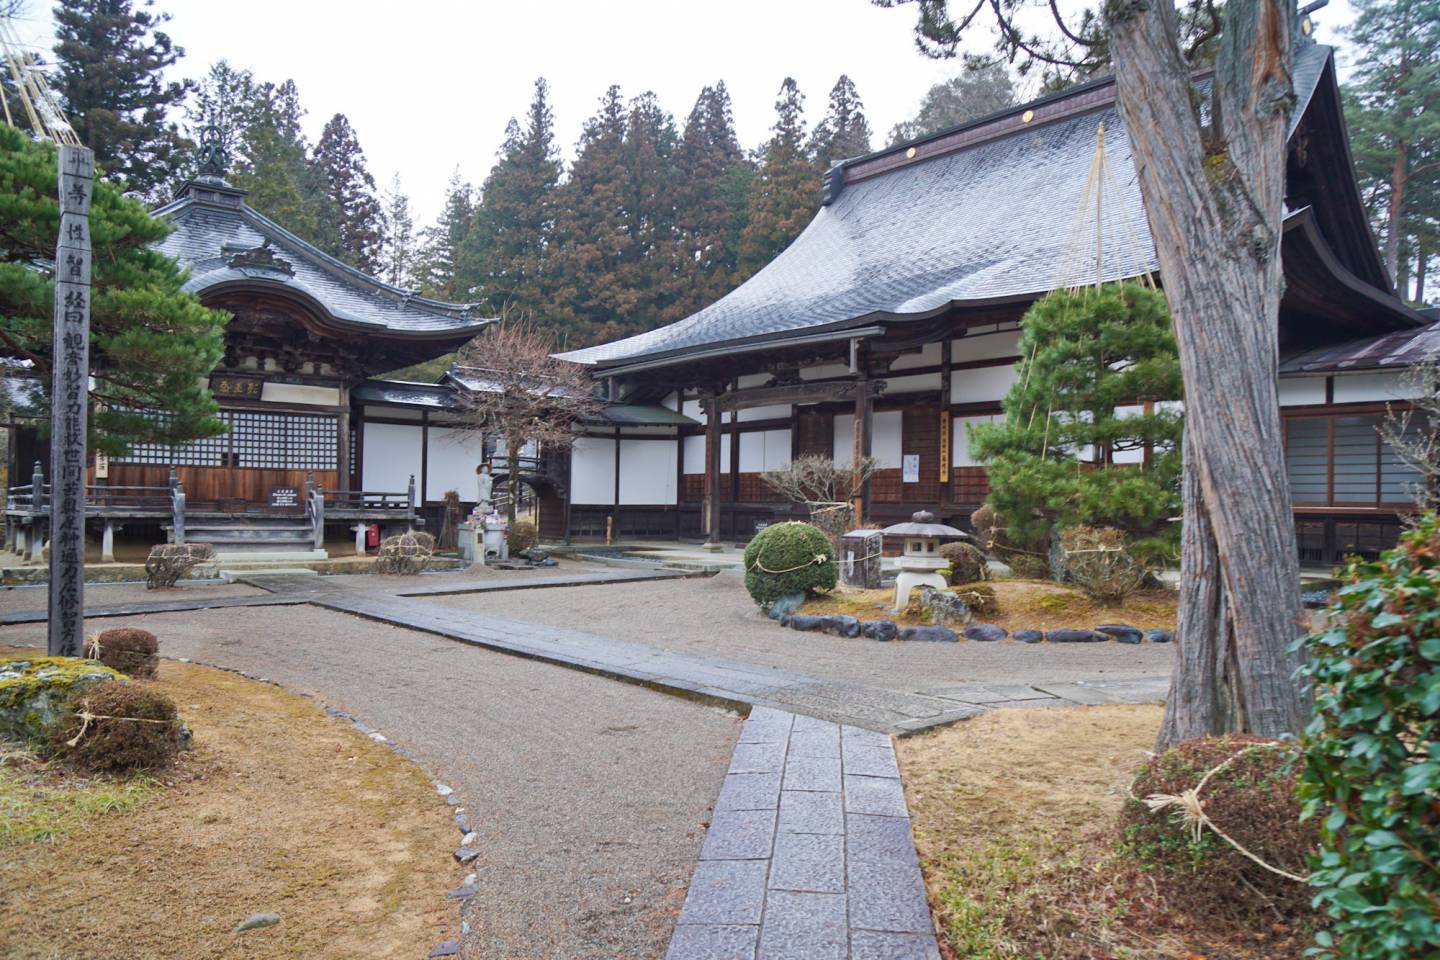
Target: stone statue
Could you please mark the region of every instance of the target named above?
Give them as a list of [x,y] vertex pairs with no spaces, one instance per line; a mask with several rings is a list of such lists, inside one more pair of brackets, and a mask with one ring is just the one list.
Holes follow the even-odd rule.
[[488,516],[492,511],[492,494],[494,482],[491,473],[490,464],[483,463],[476,468],[477,498],[477,512],[484,516]]

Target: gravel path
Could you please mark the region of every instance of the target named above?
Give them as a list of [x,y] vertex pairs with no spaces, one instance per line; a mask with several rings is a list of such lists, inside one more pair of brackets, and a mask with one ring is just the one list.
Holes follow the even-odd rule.
[[1021,684],[1169,677],[1173,645],[984,643],[884,643],[788,630],[762,616],[736,576],[722,574],[710,578],[433,597],[426,602],[587,632],[680,652],[721,657],[830,679],[911,692],[969,683]]
[[[456,788],[478,835],[478,895],[466,903],[466,956],[478,960],[602,960],[663,957],[741,724],[729,713],[642,688],[307,606],[234,609],[94,621],[94,626],[142,625],[160,634],[164,653],[242,669],[321,695],[327,703],[346,710],[409,750],[436,776]],[[44,625],[5,628],[0,634],[8,643],[43,644]]]
[[[248,585],[224,583],[201,583],[186,585],[171,590],[148,590],[143,583],[87,583],[85,587],[85,600],[87,607],[93,608],[138,603],[150,603],[264,595],[265,591]],[[48,584],[0,588],[0,612],[44,610],[48,603]]]

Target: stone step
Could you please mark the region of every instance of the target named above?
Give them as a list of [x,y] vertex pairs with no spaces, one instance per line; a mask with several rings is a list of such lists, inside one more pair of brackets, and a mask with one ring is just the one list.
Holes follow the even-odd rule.
[[248,549],[244,547],[229,547],[224,550],[217,550],[214,562],[221,565],[257,561],[295,562],[313,560],[328,560],[329,556],[327,550],[300,549],[292,548],[284,549],[272,544],[257,544]]

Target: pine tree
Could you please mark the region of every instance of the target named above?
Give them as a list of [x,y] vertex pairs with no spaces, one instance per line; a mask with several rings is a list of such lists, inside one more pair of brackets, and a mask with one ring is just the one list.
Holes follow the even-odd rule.
[[381,276],[386,282],[394,286],[408,289],[413,285],[416,255],[413,217],[410,212],[410,199],[402,190],[400,178],[396,173],[384,197],[383,223],[385,229]]
[[[92,372],[96,383],[91,393],[90,442],[93,448],[120,455],[133,442],[171,443],[221,433],[225,428],[214,416],[218,408],[204,383],[223,354],[226,312],[204,308],[195,296],[181,291],[186,275],[175,261],[152,249],[172,229],[166,221],[151,217],[142,203],[121,195],[118,185],[98,180],[92,198],[93,285],[91,299]],[[51,270],[59,227],[59,207],[55,192],[56,148],[11,127],[0,125],[0,182],[8,186],[0,197],[0,222],[6,224],[0,252],[0,356],[31,361],[47,392],[52,353],[53,281]]]
[[377,198],[375,181],[369,172],[357,136],[345,115],[337,113],[326,124],[311,156],[311,166],[321,174],[327,193],[338,212],[338,257],[361,271],[373,274],[377,269],[383,240],[381,204]]
[[[96,164],[111,178],[136,195],[151,200],[159,199],[178,172],[180,136],[176,125],[168,119],[171,108],[180,106],[187,94],[189,81],[165,81],[162,73],[182,58],[184,51],[159,29],[171,17],[136,9],[131,0],[59,0],[54,10],[57,36],[54,87],[81,142],[94,151]],[[144,0],[142,8],[153,6],[153,0]]]
[[[676,215],[681,283],[664,319],[669,322],[685,317],[723,296],[733,285],[736,263],[738,228],[734,222],[738,210],[742,227],[750,163],[736,138],[730,98],[723,80],[712,86],[704,86],[686,123],[674,156],[676,176]],[[734,181],[738,179],[742,181],[737,191]]]
[[890,144],[894,145],[923,137],[961,124],[967,121],[1014,105],[1016,101],[1014,85],[1005,62],[979,58],[965,57],[961,74],[930,88],[922,99],[914,118],[896,125],[890,133]]
[[321,175],[308,161],[308,144],[299,123],[304,115],[295,83],[289,79],[277,87],[269,83],[258,86],[249,111],[249,122],[242,134],[230,181],[250,193],[246,201],[251,207],[327,253],[339,255],[339,213]]
[[[971,427],[971,453],[987,466],[991,490],[989,501],[1018,541],[1044,540],[1052,528],[1080,524],[1121,527],[1133,536],[1150,537],[1179,534],[1168,521],[1180,512],[1181,418],[1169,403],[1181,396],[1181,376],[1177,350],[1163,294],[1140,284],[1128,283],[1095,289],[1057,291],[1040,300],[1024,315],[1016,382],[1003,401],[1005,421]],[[1144,463],[1135,464],[1124,454],[1145,455]]]
[[598,112],[585,122],[569,178],[560,189],[555,234],[557,257],[550,302],[544,315],[533,318],[539,325],[558,329],[570,347],[621,337],[626,331],[631,301],[623,287],[622,266],[628,245],[626,214],[625,138],[628,116],[618,86],[610,86],[601,98]]
[[461,248],[462,273],[476,282],[481,300],[496,315],[507,309],[533,316],[541,310],[547,295],[545,283],[546,258],[554,226],[556,196],[561,174],[561,164],[553,133],[553,114],[548,101],[548,83],[539,77],[524,125],[511,119],[495,165],[483,185],[480,202],[475,212],[475,224]]
[[[1356,66],[1347,89],[1348,115],[1358,175],[1370,199],[1371,217],[1382,240],[1383,257],[1391,277],[1402,282],[1417,249],[1435,253],[1436,219],[1436,184],[1440,182],[1440,0],[1356,0],[1357,14],[1348,34],[1357,47]],[[1402,266],[1402,253],[1409,254]]]
[[871,151],[871,130],[863,112],[863,103],[851,79],[842,73],[830,93],[827,113],[817,125],[812,135],[810,149],[821,171],[827,170],[833,163],[849,158],[863,155]]
[[821,182],[814,169],[814,162],[806,148],[803,114],[803,97],[793,79],[787,77],[782,84],[776,104],[777,118],[772,137],[764,147],[760,166],[751,183],[748,201],[748,217],[740,242],[740,273],[747,277],[775,257],[799,235],[819,207]]
[[418,284],[424,295],[446,301],[470,300],[473,292],[471,284],[463,284],[459,277],[460,253],[473,226],[475,214],[472,185],[462,181],[457,167],[449,181],[444,205],[436,223],[422,230],[417,273]]

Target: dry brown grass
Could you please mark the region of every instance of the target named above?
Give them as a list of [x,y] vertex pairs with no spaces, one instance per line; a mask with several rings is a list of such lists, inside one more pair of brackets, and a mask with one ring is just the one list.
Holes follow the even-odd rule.
[[[194,734],[196,747],[148,800],[124,812],[97,813],[54,841],[8,845],[0,856],[0,938],[6,958],[104,957],[108,960],[188,960],[195,957],[294,958],[415,957],[456,933],[457,912],[443,893],[459,876],[448,856],[459,836],[423,771],[324,712],[314,701],[227,672],[165,661],[153,686],[174,698]],[[283,918],[277,926],[235,935],[234,926],[256,912],[276,912]],[[32,652],[0,647],[0,658]]]
[[1119,854],[1119,818],[1132,777],[1144,764],[1162,719],[1162,708],[1151,704],[1044,710],[1000,710],[952,727],[898,741],[897,749],[927,885],[946,957],[985,960],[1098,960],[1120,956],[1134,960],[1257,960],[1299,956],[1305,944],[1295,930],[1231,923],[1228,918],[1187,914],[1159,897],[1150,878],[1137,863]]
[[[1153,628],[1174,629],[1177,595],[1169,589],[1155,589],[1139,592],[1117,607],[1103,606],[1073,587],[1047,581],[999,580],[985,582],[994,588],[1001,609],[997,615],[986,619],[1012,632],[1019,629],[1052,629],[1064,627],[1092,627],[1101,623],[1127,623],[1143,629]],[[858,590],[841,587],[829,595],[807,601],[803,608],[805,614],[848,614],[864,619],[892,618],[904,626],[920,622],[905,615],[893,616],[889,613],[894,596],[893,590]],[[963,591],[967,585],[959,585],[952,589]]]

